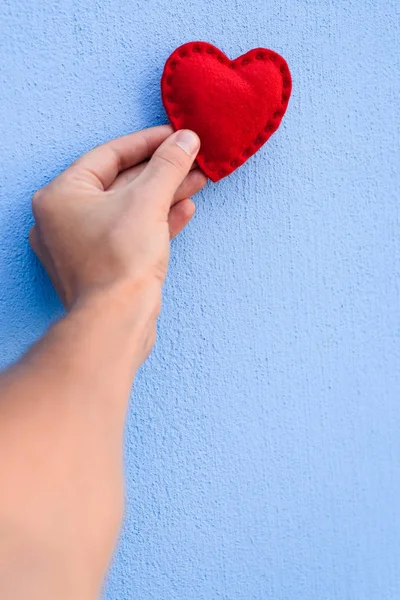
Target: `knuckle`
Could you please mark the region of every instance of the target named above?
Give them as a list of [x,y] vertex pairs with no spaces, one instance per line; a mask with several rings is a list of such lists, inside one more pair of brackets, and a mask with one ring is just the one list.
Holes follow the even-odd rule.
[[205,174],[201,172],[199,172],[197,176],[197,182],[196,182],[199,188],[200,189],[204,188],[207,183],[208,180]]
[[82,174],[82,170],[78,163],[76,162],[69,167],[64,171],[57,176],[54,180],[50,182],[51,189],[53,193],[57,193],[58,196],[63,195],[71,188],[78,178]]
[[41,203],[43,196],[43,189],[38,189],[40,190],[35,191],[32,197],[32,207],[34,210],[38,209]]
[[172,168],[180,173],[183,171],[187,170],[188,166],[187,162],[184,158],[177,153],[162,153],[160,152],[157,157],[160,162],[166,164],[167,166]]
[[32,210],[35,218],[42,218],[46,216],[52,211],[53,204],[46,188],[41,188],[34,193],[32,199]]

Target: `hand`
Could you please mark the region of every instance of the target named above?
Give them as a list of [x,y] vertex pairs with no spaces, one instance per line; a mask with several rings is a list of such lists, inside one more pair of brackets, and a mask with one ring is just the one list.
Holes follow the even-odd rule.
[[70,309],[79,301],[98,292],[113,289],[133,289],[138,286],[154,290],[151,297],[158,315],[161,288],[166,275],[169,255],[169,240],[183,229],[195,212],[195,205],[189,197],[205,185],[207,177],[197,168],[192,168],[201,142],[195,133],[184,130],[172,134],[171,126],[160,126],[134,133],[111,141],[82,156],[65,171],[34,195],[32,203],[36,223],[30,234],[31,246],[45,267],[66,308]]

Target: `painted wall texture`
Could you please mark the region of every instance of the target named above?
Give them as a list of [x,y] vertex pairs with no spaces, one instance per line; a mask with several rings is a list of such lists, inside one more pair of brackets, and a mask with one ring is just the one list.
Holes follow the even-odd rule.
[[282,127],[264,149],[231,177],[207,188],[197,197],[197,214],[187,230],[174,244],[156,348],[137,378],[129,413],[126,435],[127,514],[121,540],[104,593],[106,599],[139,600],[398,600],[400,596],[400,283],[399,187],[400,10],[398,1],[258,0],[193,0],[130,0],[3,0],[0,10],[1,82],[0,319],[2,367],[18,357],[63,311],[47,279],[27,248],[31,194],[83,152],[112,137],[166,121],[158,86],[164,62],[176,45],[196,39],[212,42],[233,58],[256,45],[273,48],[287,58],[293,74],[293,96]]

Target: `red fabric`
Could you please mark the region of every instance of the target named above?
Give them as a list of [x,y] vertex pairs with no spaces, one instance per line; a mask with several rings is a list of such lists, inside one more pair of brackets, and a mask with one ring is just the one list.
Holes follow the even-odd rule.
[[163,102],[170,121],[175,129],[187,128],[195,131],[201,139],[201,148],[196,161],[206,175],[215,182],[228,175],[241,165],[261,147],[278,128],[288,105],[292,84],[290,72],[286,61],[278,54],[270,50],[261,48],[254,49],[232,61],[216,47],[204,42],[190,42],[176,49],[167,60],[161,82]]

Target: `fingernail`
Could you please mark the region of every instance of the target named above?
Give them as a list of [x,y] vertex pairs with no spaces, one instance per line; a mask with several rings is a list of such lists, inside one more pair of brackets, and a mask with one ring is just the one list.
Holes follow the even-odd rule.
[[200,141],[198,136],[193,132],[189,130],[179,130],[175,138],[175,143],[190,156],[196,155],[199,149],[200,145]]

